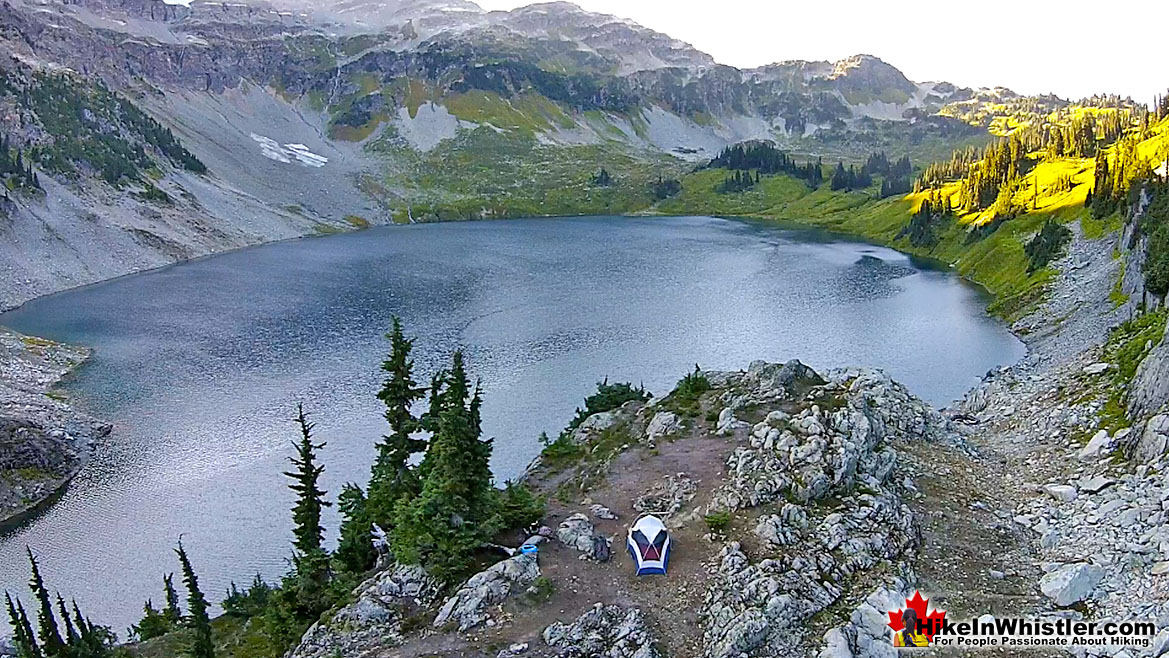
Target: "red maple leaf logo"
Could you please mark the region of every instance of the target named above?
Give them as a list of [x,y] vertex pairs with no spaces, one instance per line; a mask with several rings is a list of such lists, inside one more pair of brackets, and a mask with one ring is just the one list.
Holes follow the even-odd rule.
[[[920,593],[916,590],[912,599],[906,599],[906,607],[914,610],[918,619],[921,623],[920,628],[922,633],[931,641],[937,631],[941,629],[942,622],[945,618],[945,611],[938,610],[928,611],[929,605],[929,600],[922,597]],[[902,617],[904,609],[888,612],[889,618],[888,626],[896,633],[904,629]]]

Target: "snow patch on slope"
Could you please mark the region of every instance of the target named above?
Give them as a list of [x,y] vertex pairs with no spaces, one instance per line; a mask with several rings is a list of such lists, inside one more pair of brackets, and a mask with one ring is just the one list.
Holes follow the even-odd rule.
[[301,164],[310,167],[319,168],[328,163],[328,158],[312,152],[307,146],[297,143],[281,144],[274,139],[252,132],[249,136],[259,144],[263,155],[272,160],[286,164],[290,164],[295,160]]

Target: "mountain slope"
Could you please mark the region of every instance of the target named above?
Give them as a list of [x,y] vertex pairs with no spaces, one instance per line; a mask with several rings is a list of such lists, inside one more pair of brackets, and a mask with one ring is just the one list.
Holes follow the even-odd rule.
[[[860,55],[838,62],[784,62],[748,71],[724,66],[684,43],[626,20],[590,13],[562,1],[490,13],[466,1],[382,0],[311,3],[295,0],[227,4],[197,0],[180,6],[157,0],[10,0],[0,5],[0,46],[5,68],[26,76],[62,70],[80,86],[104,84],[161,122],[208,171],[190,172],[167,161],[149,176],[103,181],[82,152],[68,155],[77,166],[56,168],[38,152],[33,164],[44,182],[45,194],[15,194],[10,202],[9,281],[0,292],[0,304],[10,305],[44,292],[255,242],[395,221],[637,211],[653,206],[656,181],[674,180],[736,141],[766,140],[805,156],[860,162],[879,149],[923,164],[947,156],[955,147],[984,144],[998,127],[985,120],[1005,104],[1033,102],[1005,91],[977,92],[944,83],[915,83],[876,56]],[[40,137],[21,133],[14,146],[26,148]],[[602,168],[609,174],[603,186],[593,182]],[[18,116],[0,118],[8,131]]]

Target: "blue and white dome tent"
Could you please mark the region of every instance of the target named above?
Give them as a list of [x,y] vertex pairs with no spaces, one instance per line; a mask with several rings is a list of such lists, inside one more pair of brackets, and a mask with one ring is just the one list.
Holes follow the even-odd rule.
[[669,534],[663,522],[656,516],[647,514],[639,518],[629,529],[627,547],[635,565],[637,576],[659,574],[666,574],[670,555],[671,545]]

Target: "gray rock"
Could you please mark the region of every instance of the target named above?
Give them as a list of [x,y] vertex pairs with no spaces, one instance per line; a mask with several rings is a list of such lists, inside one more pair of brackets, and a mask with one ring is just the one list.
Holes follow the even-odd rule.
[[682,421],[674,412],[663,411],[655,414],[646,428],[646,435],[653,442],[665,437],[677,434],[682,430]]
[[1045,485],[1044,490],[1048,495],[1057,500],[1064,502],[1072,502],[1078,497],[1078,493],[1075,487],[1068,485]]
[[558,527],[557,536],[560,542],[592,559],[600,561],[607,561],[611,553],[609,541],[606,537],[598,534],[587,516],[582,513],[576,513],[564,520]]
[[613,513],[609,508],[599,504],[594,504],[590,506],[590,510],[596,518],[604,520],[616,520],[619,518],[617,514]]
[[318,622],[308,629],[297,646],[288,654],[288,658],[332,658],[337,655],[353,656],[362,655],[374,649],[396,647],[404,641],[401,632],[402,610],[430,606],[437,598],[439,586],[419,565],[394,565],[366,581],[354,590],[354,602],[338,610],[327,622]]
[[1079,452],[1077,457],[1082,461],[1094,461],[1112,450],[1114,445],[1113,441],[1106,430],[1099,430]]
[[1104,571],[1101,567],[1091,564],[1079,563],[1064,565],[1046,574],[1040,581],[1040,591],[1060,607],[1067,607],[1088,599],[1104,577]]
[[452,623],[462,632],[486,622],[488,606],[499,604],[514,593],[521,591],[540,576],[540,569],[535,555],[519,554],[496,564],[471,578],[443,604],[433,623],[434,628],[440,628]]
[[1169,446],[1169,414],[1162,414],[1150,418],[1139,431],[1134,431],[1128,440],[1131,446],[1128,450],[1128,454],[1136,461],[1140,463],[1148,463],[1161,457]]
[[661,658],[660,654],[654,646],[656,639],[639,609],[598,603],[571,623],[555,623],[547,627],[542,634],[545,644],[557,651],[557,655],[570,658]]

